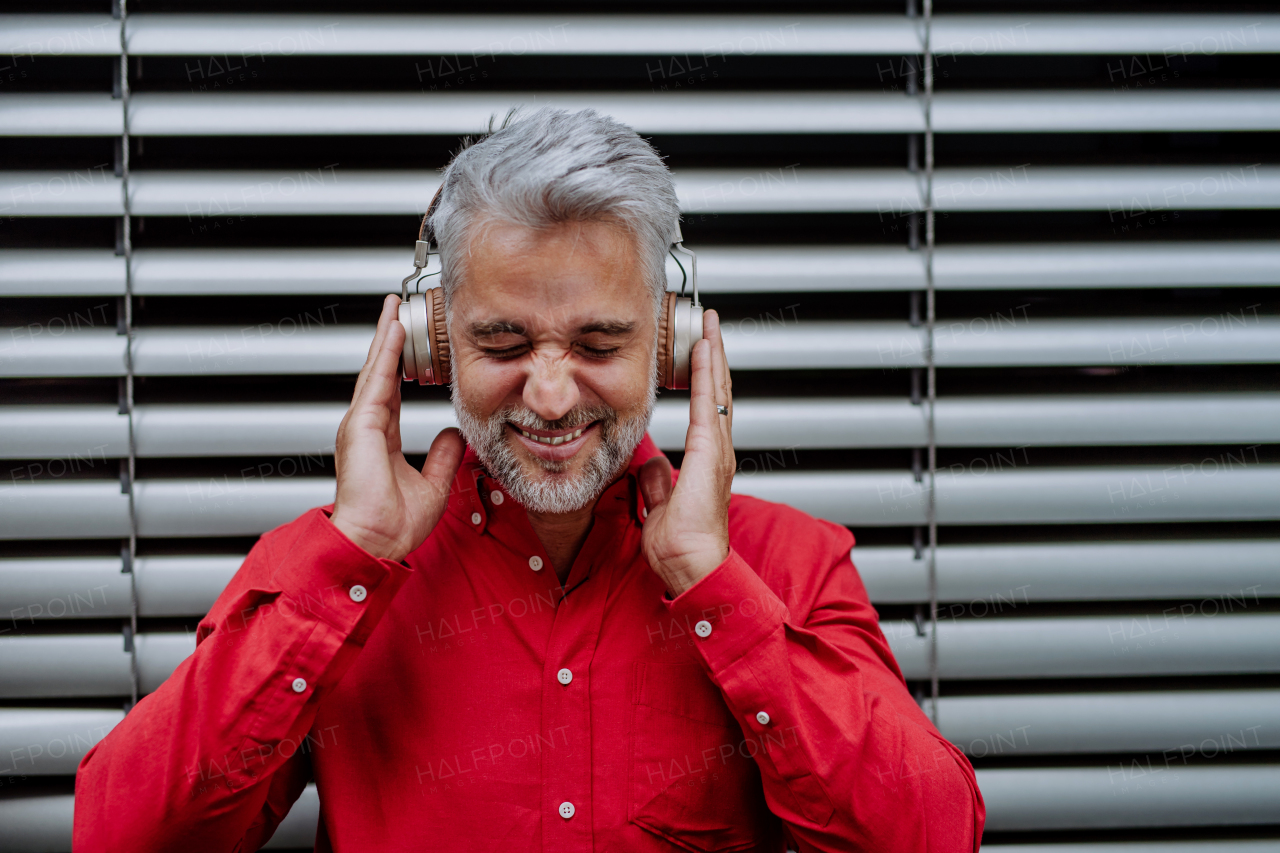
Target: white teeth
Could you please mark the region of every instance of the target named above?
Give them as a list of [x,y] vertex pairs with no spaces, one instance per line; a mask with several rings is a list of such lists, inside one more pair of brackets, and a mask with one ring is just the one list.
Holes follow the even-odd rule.
[[540,436],[534,435],[522,429],[520,431],[524,437],[549,445],[554,446],[573,440],[581,436],[586,427],[577,430],[571,434],[554,437]]

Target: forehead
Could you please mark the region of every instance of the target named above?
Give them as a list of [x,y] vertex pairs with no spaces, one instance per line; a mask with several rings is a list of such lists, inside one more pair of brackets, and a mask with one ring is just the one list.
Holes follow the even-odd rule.
[[454,293],[454,312],[464,314],[469,322],[515,321],[532,330],[574,329],[602,320],[631,318],[653,305],[634,237],[622,226],[605,222],[569,222],[546,229],[534,229],[512,223],[495,222],[478,229],[470,243],[465,279]]

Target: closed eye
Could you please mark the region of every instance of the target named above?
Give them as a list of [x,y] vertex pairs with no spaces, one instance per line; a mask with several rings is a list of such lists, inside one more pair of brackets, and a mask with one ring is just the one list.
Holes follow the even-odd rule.
[[582,344],[578,344],[579,347],[583,354],[590,358],[606,358],[618,352],[620,348],[616,346],[610,347],[593,347]]
[[528,343],[523,343],[503,348],[488,348],[484,350],[486,356],[501,360],[511,359],[522,355],[528,348]]

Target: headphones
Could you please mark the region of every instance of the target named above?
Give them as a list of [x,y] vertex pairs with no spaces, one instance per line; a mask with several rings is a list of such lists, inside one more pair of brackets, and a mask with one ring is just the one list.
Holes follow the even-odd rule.
[[[437,286],[420,293],[422,274],[431,254],[439,254],[429,222],[439,203],[442,187],[434,196],[422,220],[414,255],[414,272],[403,280],[398,318],[406,333],[402,352],[401,367],[404,381],[415,381],[422,385],[445,385],[451,382],[450,350],[442,288]],[[682,246],[682,235],[677,222],[675,237],[669,252],[682,271],[681,292],[666,291],[658,320],[658,380],[660,387],[668,389],[686,389],[690,387],[691,352],[695,343],[703,337],[703,309],[699,301],[695,253]],[[689,256],[690,262],[688,273],[677,255],[677,251]],[[686,284],[692,284],[692,299],[683,296]],[[409,294],[409,282],[415,282],[415,293]]]

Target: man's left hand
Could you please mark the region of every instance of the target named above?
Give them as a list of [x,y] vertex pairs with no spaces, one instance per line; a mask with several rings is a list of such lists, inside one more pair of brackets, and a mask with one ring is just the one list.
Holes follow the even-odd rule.
[[[729,552],[728,515],[730,492],[736,464],[732,441],[732,386],[717,313],[708,309],[704,315],[704,338],[696,343],[692,351],[690,421],[680,475],[673,489],[671,464],[662,456],[648,460],[639,471],[639,484],[648,511],[642,536],[642,547],[649,564],[667,586],[671,595],[676,597],[723,563]],[[726,406],[729,415],[720,415],[716,406]]]

